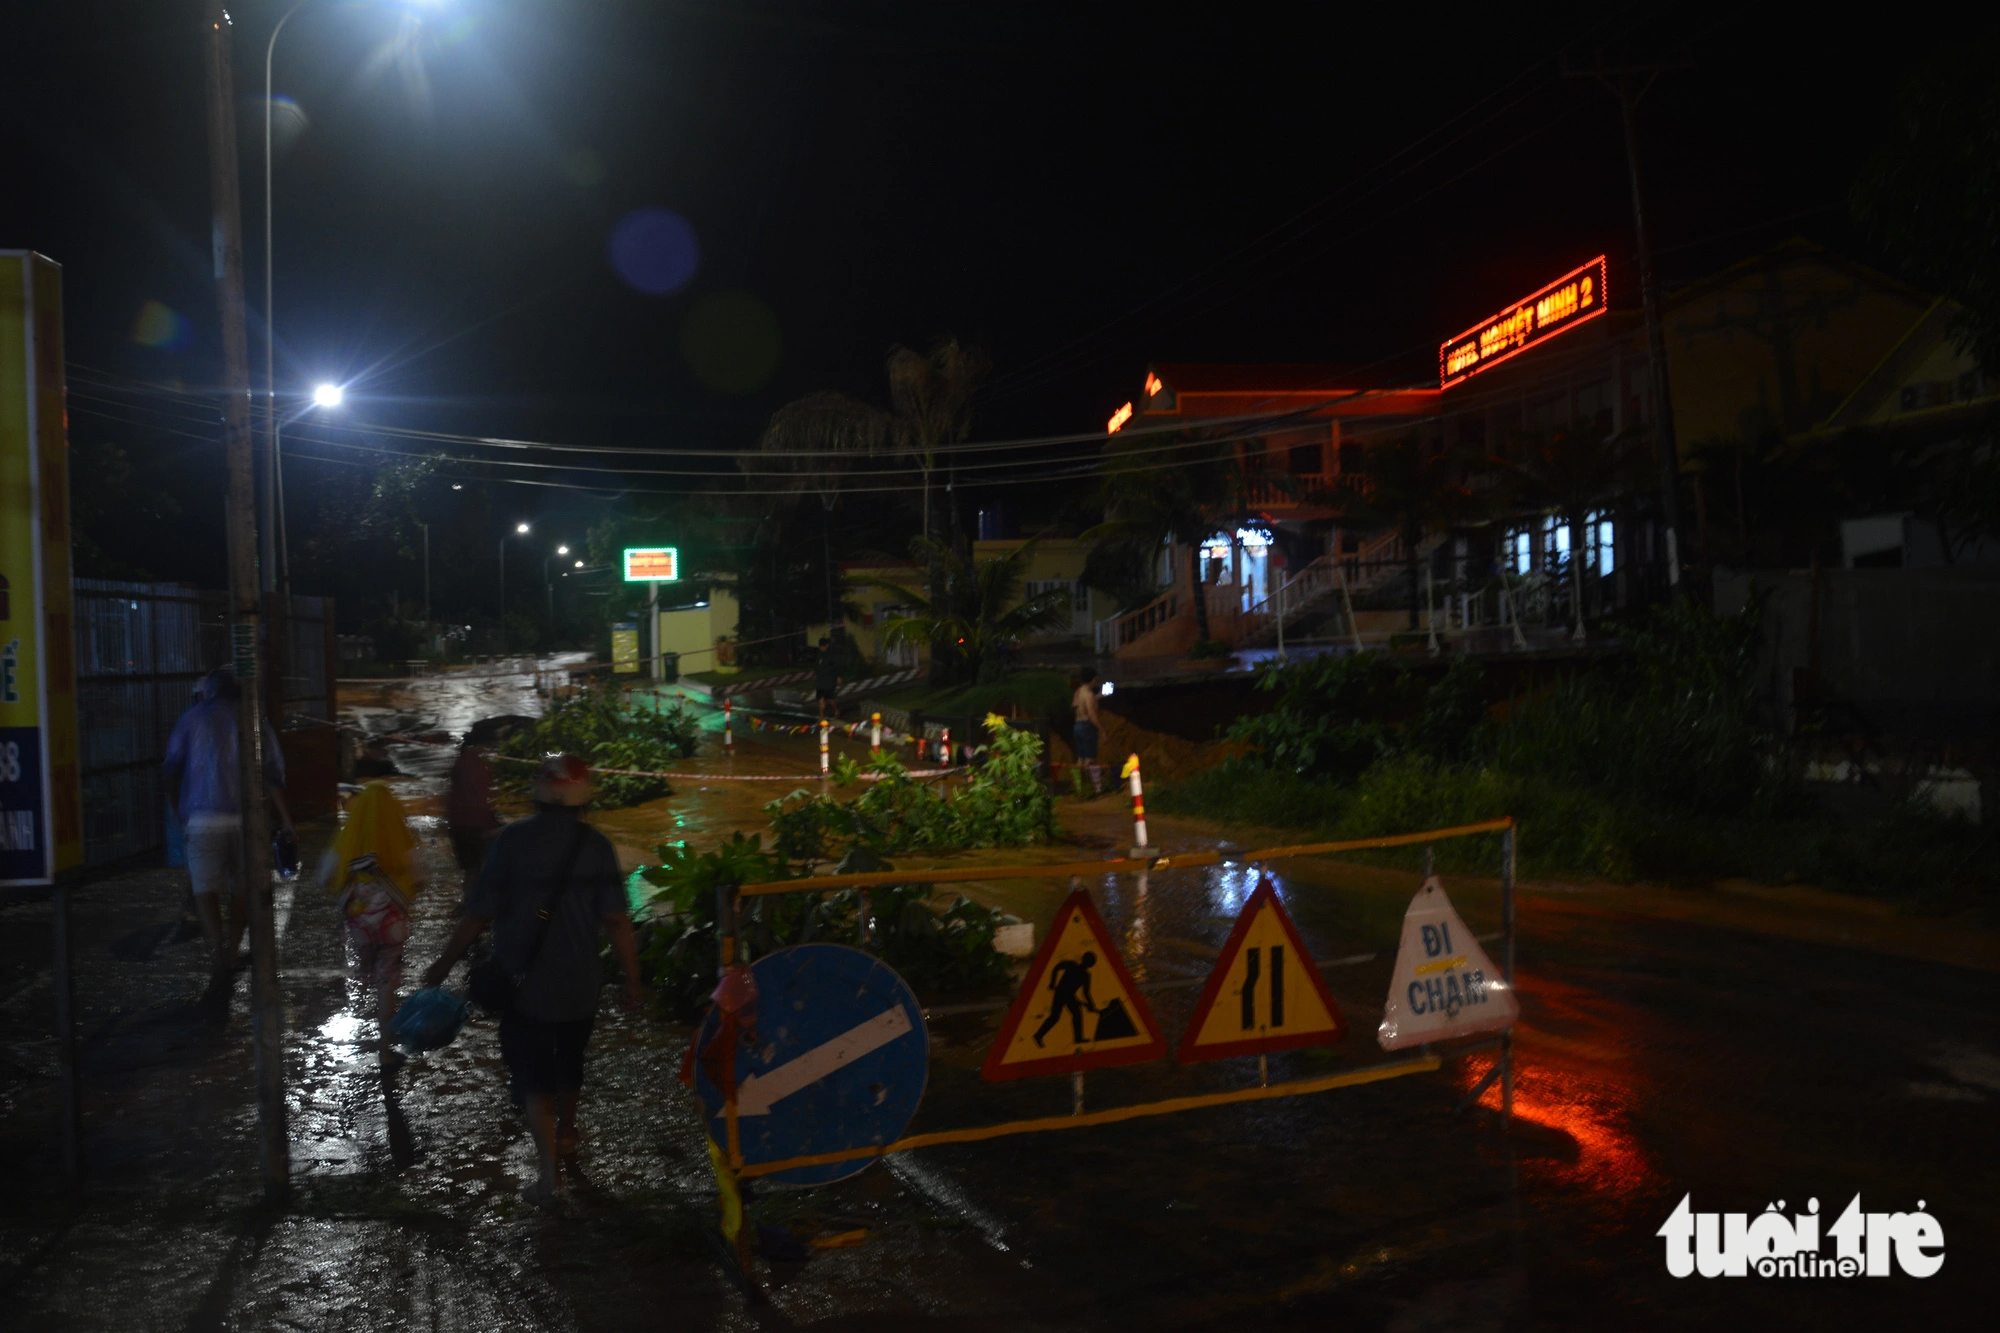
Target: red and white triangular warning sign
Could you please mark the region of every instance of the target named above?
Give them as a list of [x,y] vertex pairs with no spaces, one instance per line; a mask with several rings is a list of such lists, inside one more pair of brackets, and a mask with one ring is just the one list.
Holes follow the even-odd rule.
[[1347,1034],[1342,1015],[1283,907],[1272,882],[1266,876],[1246,902],[1220,954],[1176,1053],[1182,1062],[1258,1054],[1340,1041]]
[[1407,911],[1395,968],[1378,1034],[1379,1045],[1389,1050],[1508,1028],[1518,1022],[1518,997],[1455,911],[1435,875],[1425,880]]
[[1062,1073],[1147,1061],[1165,1054],[1167,1044],[1085,891],[1077,889],[1062,903],[988,1054],[981,1073],[989,1080]]

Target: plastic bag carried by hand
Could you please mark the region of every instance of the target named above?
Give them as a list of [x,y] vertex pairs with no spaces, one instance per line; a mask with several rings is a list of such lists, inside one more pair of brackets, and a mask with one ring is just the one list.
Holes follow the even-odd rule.
[[469,1009],[465,1000],[442,986],[417,990],[400,1007],[391,1022],[392,1035],[405,1050],[417,1052],[439,1049],[449,1044],[467,1020]]

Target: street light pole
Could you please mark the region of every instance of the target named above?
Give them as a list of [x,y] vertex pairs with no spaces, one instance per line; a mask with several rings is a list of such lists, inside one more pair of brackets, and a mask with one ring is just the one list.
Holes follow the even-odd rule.
[[264,125],[264,244],[265,290],[266,432],[268,455],[265,477],[265,511],[267,519],[263,536],[264,589],[271,590],[282,567],[284,591],[289,594],[288,548],[281,561],[276,543],[283,528],[283,495],[280,416],[275,403],[275,372],[273,214],[273,130],[272,125],[273,63],[276,40],[291,17],[311,0],[297,0],[273,28],[266,48],[263,115]]
[[[499,589],[500,598],[498,632],[500,648],[503,655],[506,650],[506,633],[505,618],[506,612],[505,589],[505,544],[508,536],[503,534],[498,543]],[[513,535],[525,535],[531,531],[531,525],[522,521],[516,525]]]
[[265,775],[262,659],[256,492],[243,271],[238,151],[230,54],[230,22],[222,0],[204,0],[208,140],[223,358],[223,429],[227,482],[227,523],[233,658],[238,686],[238,754],[243,836],[240,871],[248,910],[252,966],[253,1045],[262,1176],[266,1203],[281,1204],[288,1184],[289,1158],[283,1064],[283,998],[279,991]]
[[1682,65],[1656,65],[1610,68],[1600,63],[1592,69],[1565,71],[1572,77],[1592,77],[1618,98],[1628,162],[1637,254],[1648,344],[1654,427],[1655,459],[1661,489],[1662,517],[1666,541],[1669,584],[1673,595],[1694,595],[1681,581],[1682,548],[1679,491],[1679,462],[1660,298],[1654,270],[1642,190],[1636,119],[1636,105],[1662,71]]

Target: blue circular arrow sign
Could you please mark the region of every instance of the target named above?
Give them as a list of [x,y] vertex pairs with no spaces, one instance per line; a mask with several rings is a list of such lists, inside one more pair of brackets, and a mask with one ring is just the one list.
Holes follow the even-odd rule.
[[[920,1103],[928,1077],[928,1040],[918,999],[899,975],[876,957],[847,946],[814,943],[777,950],[750,965],[758,992],[754,1042],[745,1040],[737,1053],[739,1145],[745,1164],[884,1145],[899,1137]],[[782,1171],[762,1179],[785,1185],[819,1186],[857,1174],[873,1158]],[[702,1061],[695,1062],[695,1085],[716,1143],[727,1144],[722,1095]],[[720,1018],[711,1010],[697,1036],[697,1050],[706,1050],[716,1034]]]

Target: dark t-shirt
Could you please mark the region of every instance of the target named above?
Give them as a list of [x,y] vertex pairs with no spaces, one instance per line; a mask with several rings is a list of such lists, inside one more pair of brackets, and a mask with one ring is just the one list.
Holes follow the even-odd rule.
[[840,677],[840,664],[836,651],[831,647],[819,650],[819,655],[814,667],[815,686],[818,693],[831,694],[837,690]]
[[629,912],[615,851],[606,837],[568,813],[544,812],[505,827],[494,842],[464,911],[493,921],[496,957],[517,974],[534,946],[539,911],[555,895],[556,880],[580,830],[583,840],[549,923],[547,936],[516,996],[517,1007],[528,1017],[553,1021],[583,1019],[596,1013],[602,980],[599,936],[602,917]]

